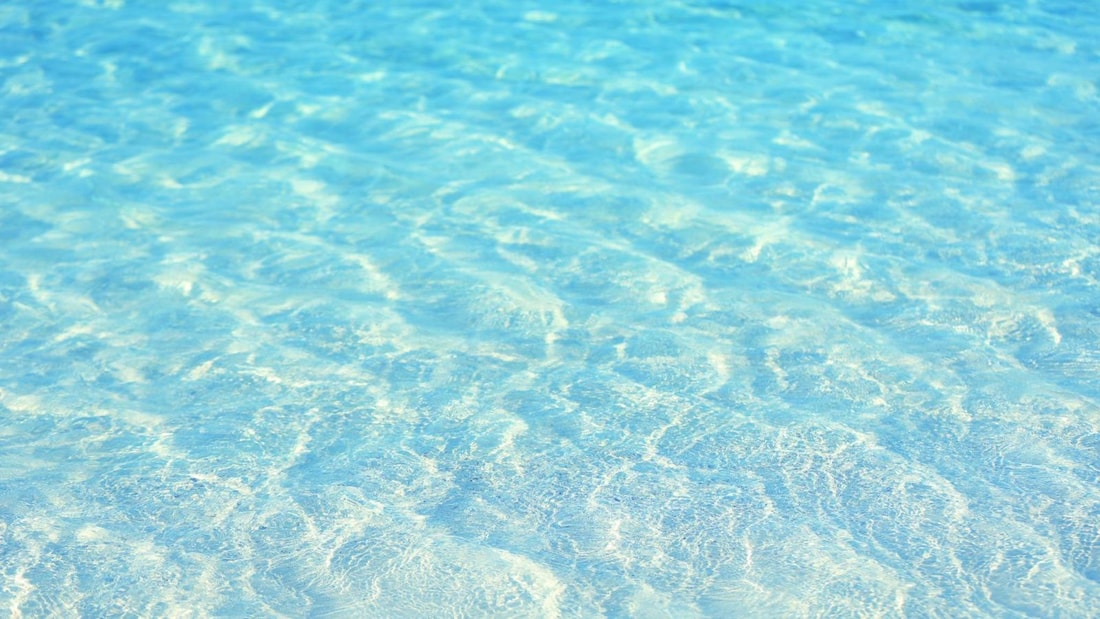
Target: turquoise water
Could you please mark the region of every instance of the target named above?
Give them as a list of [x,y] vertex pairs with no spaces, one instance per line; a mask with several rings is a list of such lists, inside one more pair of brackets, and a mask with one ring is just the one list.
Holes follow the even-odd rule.
[[1100,610],[1100,10],[1088,1],[870,2],[814,0],[790,9],[769,1],[469,2],[7,0],[0,9],[0,614],[8,616],[1099,617]]

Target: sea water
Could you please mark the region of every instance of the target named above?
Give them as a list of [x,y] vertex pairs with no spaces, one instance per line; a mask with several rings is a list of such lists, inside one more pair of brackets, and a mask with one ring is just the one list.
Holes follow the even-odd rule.
[[13,617],[293,616],[520,617],[1083,617],[1100,615],[1100,10],[1088,1],[645,1],[7,0],[0,10],[0,614]]

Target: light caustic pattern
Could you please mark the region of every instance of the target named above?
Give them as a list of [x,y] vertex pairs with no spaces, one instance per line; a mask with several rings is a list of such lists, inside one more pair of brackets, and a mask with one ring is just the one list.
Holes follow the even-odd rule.
[[1100,15],[1086,2],[801,3],[796,11],[771,2],[254,2],[13,1],[0,5],[0,613],[12,616],[1024,616],[1086,617],[1100,608],[1100,161],[1097,126]]

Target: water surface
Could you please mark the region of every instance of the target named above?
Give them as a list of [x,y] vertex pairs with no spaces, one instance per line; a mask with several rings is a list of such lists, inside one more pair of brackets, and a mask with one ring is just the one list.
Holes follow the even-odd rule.
[[802,2],[796,10],[765,2],[435,2],[11,0],[0,9],[0,607],[11,616],[642,616],[1091,617],[1100,606],[1100,15],[1090,2]]

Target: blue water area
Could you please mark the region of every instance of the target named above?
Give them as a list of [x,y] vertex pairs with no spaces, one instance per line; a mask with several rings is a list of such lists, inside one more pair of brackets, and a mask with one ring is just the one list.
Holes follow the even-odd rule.
[[698,0],[578,1],[6,0],[0,17],[0,616],[83,617],[1098,617],[1100,608],[1100,8],[1084,0],[726,2]]

